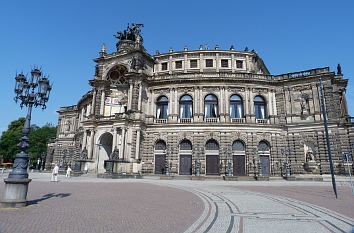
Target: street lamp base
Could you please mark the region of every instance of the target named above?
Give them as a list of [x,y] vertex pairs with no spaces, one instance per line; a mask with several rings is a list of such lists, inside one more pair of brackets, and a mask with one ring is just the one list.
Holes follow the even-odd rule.
[[31,179],[26,179],[6,178],[8,179],[4,179],[5,184],[5,188],[3,197],[0,201],[0,207],[3,208],[20,208],[26,206],[27,196],[28,186],[31,181]]

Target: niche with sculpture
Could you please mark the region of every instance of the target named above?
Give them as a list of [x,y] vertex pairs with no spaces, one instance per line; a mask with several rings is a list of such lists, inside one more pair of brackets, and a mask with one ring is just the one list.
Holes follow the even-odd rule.
[[300,111],[301,119],[306,120],[308,118],[310,110],[309,105],[309,95],[305,93],[300,92],[302,93],[300,94],[298,99],[300,104]]
[[303,163],[304,169],[307,173],[308,172],[312,173],[319,169],[316,161],[315,153],[314,152],[313,145],[304,143],[304,151],[305,163]]

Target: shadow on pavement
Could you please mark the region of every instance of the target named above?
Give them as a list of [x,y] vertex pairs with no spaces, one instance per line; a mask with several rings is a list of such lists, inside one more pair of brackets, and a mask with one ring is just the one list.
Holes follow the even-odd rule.
[[37,204],[42,201],[52,198],[56,197],[63,198],[67,197],[71,195],[71,193],[61,193],[57,194],[53,193],[48,193],[50,194],[46,194],[41,197],[42,198],[27,201],[27,205],[30,206],[28,205],[33,205]]

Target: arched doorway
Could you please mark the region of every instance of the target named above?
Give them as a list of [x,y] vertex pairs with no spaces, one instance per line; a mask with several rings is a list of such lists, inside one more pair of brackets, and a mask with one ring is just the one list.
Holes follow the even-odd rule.
[[104,165],[104,161],[109,159],[109,155],[111,154],[112,150],[113,135],[109,133],[105,133],[103,134],[102,134],[99,140],[98,148],[97,165],[97,172],[100,173],[104,173],[105,171]]
[[245,166],[245,144],[240,140],[235,140],[232,145],[233,157],[233,172],[234,176],[244,176],[246,175]]
[[154,161],[155,165],[155,174],[166,174],[166,145],[165,141],[161,140],[158,140],[155,145],[154,151],[155,157]]
[[268,142],[266,141],[260,141],[258,145],[258,153],[260,161],[260,176],[270,176],[270,147]]
[[179,155],[180,159],[179,174],[182,175],[192,175],[192,144],[189,140],[185,139],[182,141],[181,141],[179,149]]
[[212,139],[211,139],[207,141],[206,146],[206,175],[219,175],[219,145],[216,140]]

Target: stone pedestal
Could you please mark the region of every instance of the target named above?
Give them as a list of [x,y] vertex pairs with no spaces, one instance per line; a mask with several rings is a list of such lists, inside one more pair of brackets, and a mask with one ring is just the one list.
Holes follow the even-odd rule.
[[28,186],[31,181],[31,179],[24,178],[26,179],[6,178],[8,179],[4,179],[5,185],[4,195],[3,196],[1,201],[0,202],[0,207],[3,208],[18,208],[26,206],[27,196]]
[[305,171],[310,173],[314,173],[317,169],[318,171],[318,166],[316,162],[317,161],[311,160],[307,162],[306,162],[303,164],[304,168]]

